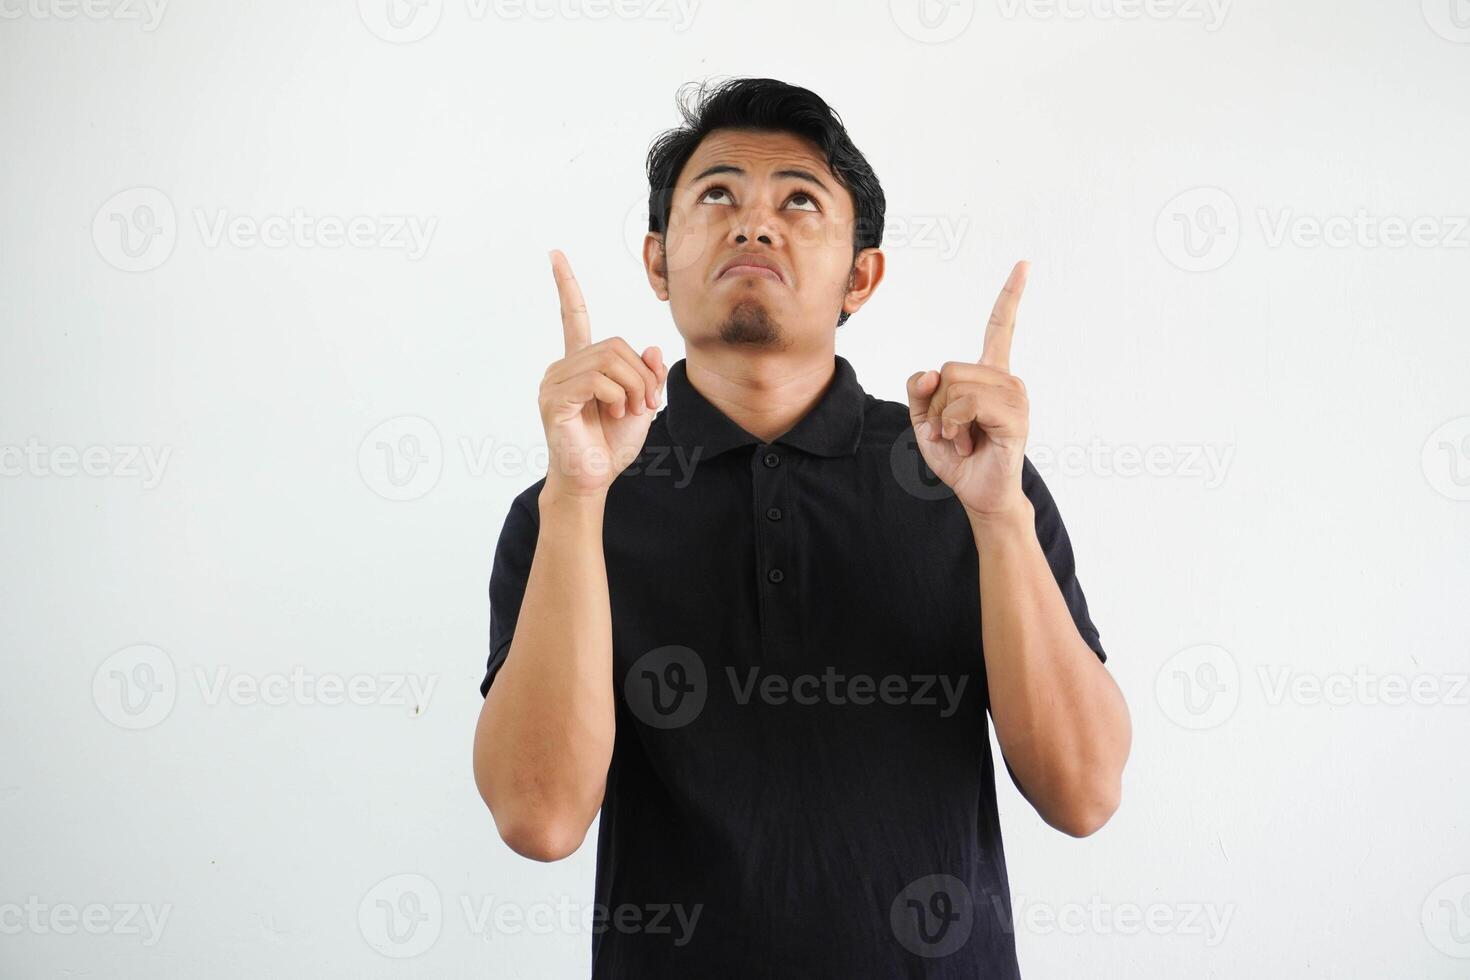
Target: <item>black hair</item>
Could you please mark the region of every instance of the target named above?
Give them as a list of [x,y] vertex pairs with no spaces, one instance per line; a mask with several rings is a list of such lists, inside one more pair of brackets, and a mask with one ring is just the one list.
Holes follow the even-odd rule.
[[[654,140],[646,157],[649,186],[649,232],[666,235],[675,183],[680,172],[705,137],[718,128],[791,133],[814,142],[825,156],[827,166],[852,196],[854,207],[854,260],[860,250],[881,245],[886,204],[880,182],[863,154],[855,147],[839,115],[820,97],[808,89],[770,78],[734,78],[715,83],[687,83],[680,88],[675,102],[685,122],[680,127],[666,131]],[[697,84],[692,107],[684,93]],[[845,310],[839,314],[838,327],[850,316]]]

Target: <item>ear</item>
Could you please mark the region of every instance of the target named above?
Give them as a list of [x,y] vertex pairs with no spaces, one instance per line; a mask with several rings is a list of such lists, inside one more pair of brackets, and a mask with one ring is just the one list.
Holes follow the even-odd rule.
[[881,281],[884,273],[885,257],[879,248],[872,247],[861,250],[855,257],[841,309],[848,314],[855,313],[866,303]]
[[643,241],[642,256],[649,283],[658,298],[663,301],[669,300],[667,265],[663,237],[655,232],[647,232]]

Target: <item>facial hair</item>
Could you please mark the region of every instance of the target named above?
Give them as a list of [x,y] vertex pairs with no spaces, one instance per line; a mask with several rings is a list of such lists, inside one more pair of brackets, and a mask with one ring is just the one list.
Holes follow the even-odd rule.
[[785,337],[779,325],[760,302],[753,300],[742,300],[735,305],[719,328],[719,337],[723,342],[733,345],[744,345],[777,349],[784,349],[790,345],[789,339]]

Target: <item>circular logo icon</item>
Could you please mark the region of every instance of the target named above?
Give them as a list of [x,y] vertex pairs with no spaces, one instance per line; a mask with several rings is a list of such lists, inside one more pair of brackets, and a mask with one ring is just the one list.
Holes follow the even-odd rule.
[[1456,501],[1470,500],[1470,416],[1464,416],[1448,421],[1435,430],[1425,442],[1421,455],[1422,470],[1431,487],[1443,496]]
[[359,468],[363,481],[373,492],[390,501],[406,501],[420,498],[435,488],[442,474],[443,462],[442,442],[436,428],[426,419],[416,416],[400,416],[383,422],[366,435],[359,448]]
[[973,898],[967,886],[959,878],[946,874],[923,876],[906,886],[893,901],[890,911],[890,921],[895,937],[910,952],[925,958],[946,957],[963,947],[970,937],[974,921]]
[[1422,11],[1425,19],[1431,29],[1442,38],[1457,43],[1470,43],[1470,0],[1421,0]]
[[649,200],[646,195],[640,197],[629,207],[624,216],[623,232],[624,242],[629,255],[642,266],[643,256],[643,243],[648,232],[649,218]]
[[890,452],[890,466],[896,481],[909,494],[922,500],[938,500],[953,496],[953,490],[938,477],[929,467],[918,444],[917,434],[911,425],[901,431]]
[[158,268],[171,256],[177,241],[177,223],[174,208],[168,196],[158,189],[150,187],[134,187],[117,193],[101,205],[95,215],[92,227],[92,237],[99,255],[113,267],[126,272],[144,272]]
[[168,654],[156,646],[139,644],[116,651],[105,659],[93,675],[93,699],[100,713],[109,721],[125,729],[138,730],[153,727],[166,719],[177,701],[178,681],[176,669]]
[[624,695],[629,708],[638,719],[651,727],[662,729],[673,729],[685,726],[695,720],[702,711],[707,699],[708,689],[705,665],[697,652],[685,646],[671,645],[654,649],[640,657],[631,667],[624,681]]
[[360,931],[369,946],[382,955],[392,958],[408,958],[420,955],[432,947],[439,937],[443,923],[442,898],[433,882],[420,874],[399,874],[384,879],[372,887],[359,903],[358,918]]
[[916,41],[928,44],[942,43],[956,38],[968,28],[975,14],[975,0],[890,0],[890,16],[902,33]]
[[1165,715],[1172,721],[1186,729],[1203,730],[1216,727],[1229,719],[1237,707],[1240,697],[1239,671],[1234,657],[1222,647],[1210,644],[1200,644],[1177,652],[1164,663],[1156,676],[1155,691],[1157,700]]
[[1241,230],[1238,210],[1232,197],[1218,187],[1200,187],[1182,192],[1167,203],[1157,217],[1155,230],[1158,247],[1165,258],[1176,267],[1189,272],[1213,271],[1222,267],[1232,258],[1238,248]]
[[443,13],[443,0],[358,0],[359,13],[363,22],[374,35],[387,42],[401,44],[416,42],[428,36],[437,26]]
[[[666,189],[653,196],[653,205],[660,210],[668,207],[667,230],[663,237],[666,248],[673,248],[662,256],[664,272],[666,276],[694,267],[705,258],[712,235],[720,233],[720,224],[709,220],[693,221],[683,209],[672,207],[674,192]],[[643,260],[643,244],[649,228],[650,196],[642,195],[625,211],[623,231],[625,245],[629,253],[642,268]]]
[[1470,959],[1470,874],[1460,874],[1443,881],[1428,894],[1421,908],[1421,922],[1426,937],[1433,947],[1448,956],[1461,959]]

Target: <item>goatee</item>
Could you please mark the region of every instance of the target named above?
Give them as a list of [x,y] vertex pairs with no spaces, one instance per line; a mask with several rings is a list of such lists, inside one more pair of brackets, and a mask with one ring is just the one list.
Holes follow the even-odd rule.
[[753,300],[744,300],[735,305],[719,330],[720,339],[727,343],[776,348],[783,348],[790,345],[776,321],[772,319],[762,304]]

